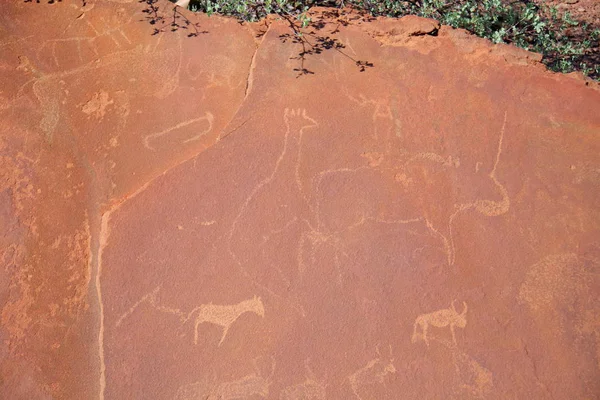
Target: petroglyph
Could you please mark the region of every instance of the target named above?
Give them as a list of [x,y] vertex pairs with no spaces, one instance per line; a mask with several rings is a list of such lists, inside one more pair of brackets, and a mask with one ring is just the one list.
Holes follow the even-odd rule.
[[207,111],[204,116],[188,120],[177,124],[164,130],[147,135],[143,139],[144,146],[149,149],[155,151],[156,149],[152,143],[163,136],[173,134],[171,133],[185,127],[202,121],[206,121],[208,125],[205,129],[190,137],[181,140],[182,145],[199,139],[211,131],[213,126],[214,118],[213,114]]
[[389,350],[389,356],[385,358],[381,358],[378,347],[376,350],[378,357],[370,361],[363,367],[359,369],[348,377],[348,380],[353,393],[359,400],[363,400],[359,393],[362,386],[376,384],[383,384],[385,381],[385,377],[389,374],[397,373],[393,363],[391,344]]
[[370,167],[375,167],[379,166],[383,162],[384,156],[383,154],[376,152],[365,152],[361,154],[361,156],[367,159]]
[[[505,130],[507,119],[507,112],[505,112],[502,126],[500,132],[497,150],[493,167],[488,176],[491,179],[500,195],[501,200],[478,199],[473,202],[455,205],[455,212],[449,217],[448,224],[448,235],[446,236],[429,224],[428,225],[431,231],[442,237],[447,255],[448,263],[451,267],[455,263],[456,253],[453,236],[453,225],[457,217],[468,210],[474,209],[482,215],[491,217],[503,215],[507,213],[510,207],[510,200],[507,190],[499,181],[496,174],[502,152]],[[447,162],[452,162],[456,168],[461,164],[458,159],[455,160],[450,157]],[[475,168],[479,170],[478,163]]]
[[450,308],[436,311],[431,313],[419,315],[416,319],[414,325],[413,334],[411,339],[414,344],[418,339],[418,328],[420,328],[422,332],[421,336],[428,347],[429,345],[429,341],[427,335],[428,328],[431,326],[442,328],[449,326],[452,335],[452,339],[455,347],[457,344],[454,327],[465,328],[467,322],[466,318],[467,308],[466,302],[463,302],[464,309],[460,314],[455,310],[454,301],[451,304]]
[[280,400],[326,400],[326,386],[324,381],[318,381],[315,375],[308,364],[308,359],[305,363],[305,367],[307,372],[305,381],[285,388],[280,394]]
[[302,157],[302,144],[304,132],[307,129],[319,127],[317,121],[307,115],[306,109],[286,109],[284,111],[284,122],[286,126],[287,132],[298,132],[297,141],[297,149],[296,163],[294,173],[296,184],[299,191],[309,206],[310,208],[300,177],[300,164]]
[[[285,108],[283,114],[283,119],[286,127],[286,131],[284,135],[282,148],[273,168],[271,174],[262,179],[253,189],[242,204],[237,215],[234,219],[227,235],[227,248],[230,255],[239,267],[241,272],[253,283],[273,296],[283,300],[285,299],[250,275],[245,268],[239,258],[232,249],[232,239],[238,224],[242,217],[246,212],[248,207],[259,193],[274,180],[289,150],[290,134],[294,128],[298,130],[301,135],[305,129],[318,126],[317,122],[311,118],[307,116],[305,109],[295,109]],[[304,317],[305,313],[302,306],[295,303],[289,304]],[[294,121],[301,121],[296,127]]]
[[324,384],[315,381],[311,379],[307,378],[304,382],[285,388],[282,392],[280,398],[282,400],[326,400],[326,389]]
[[186,313],[179,309],[165,306],[161,304],[158,299],[158,294],[161,287],[156,287],[154,290],[148,293],[130,307],[130,309],[120,316],[116,322],[115,327],[119,327],[123,322],[127,318],[132,314],[143,304],[148,304],[154,309],[161,312],[173,315],[178,318],[183,326],[193,319],[194,323],[194,344],[198,343],[198,329],[200,324],[205,323],[211,323],[223,327],[223,332],[219,343],[219,347],[224,340],[232,324],[243,314],[247,312],[254,313],[260,317],[264,317],[264,306],[260,297],[255,296],[251,299],[245,300],[239,303],[230,305],[215,305],[211,303],[201,305]]
[[92,115],[100,120],[106,113],[106,109],[109,105],[114,104],[114,100],[109,100],[109,94],[102,90],[99,92],[95,93],[91,99],[86,103],[82,107],[82,111],[89,116]]
[[196,308],[189,313],[187,320],[195,316],[194,321],[194,344],[198,343],[198,328],[201,323],[211,323],[223,327],[223,332],[220,340],[218,346],[222,344],[232,324],[243,314],[247,312],[254,313],[260,317],[264,317],[264,306],[260,297],[255,296],[251,299],[245,300],[237,304],[229,305],[222,305],[204,304]]
[[460,386],[461,391],[465,391],[474,397],[483,399],[490,393],[494,386],[492,373],[469,355],[454,348],[453,354],[454,362],[457,374],[462,382]]
[[496,174],[497,169],[502,151],[504,137],[507,117],[507,113],[505,112],[502,126],[498,143],[498,147],[495,160],[494,165],[489,175],[490,178],[494,183],[501,196],[501,201],[485,200],[477,200],[475,203],[476,210],[482,214],[488,216],[497,216],[505,214],[510,209],[510,200],[506,188],[498,180]]
[[58,124],[60,117],[59,97],[56,95],[59,91],[55,82],[39,80],[33,84],[33,91],[39,102],[42,110],[43,116],[39,126],[44,133],[47,141],[51,142],[55,130]]
[[264,398],[268,397],[271,384],[276,365],[273,359],[269,376],[263,377],[255,364],[256,371],[239,379],[222,383],[217,385],[202,381],[197,382],[180,387],[176,393],[175,400],[234,400],[254,398],[253,396],[258,396]]
[[182,324],[186,320],[187,314],[178,309],[167,307],[161,305],[158,299],[158,294],[161,286],[157,286],[153,291],[146,294],[139,300],[126,312],[119,317],[116,322],[115,327],[119,327],[123,321],[131,315],[137,308],[143,304],[149,304],[153,308],[159,311],[177,316],[181,320]]
[[460,158],[450,155],[445,158],[438,154],[431,152],[423,152],[417,154],[413,156],[407,161],[405,165],[412,163],[419,160],[424,160],[432,162],[443,165],[443,166],[456,168],[460,167]]
[[555,309],[558,304],[573,306],[576,299],[583,302],[583,296],[589,275],[577,254],[571,253],[548,255],[529,268],[527,275],[519,290],[519,300],[527,305],[533,313],[547,312],[556,313]]

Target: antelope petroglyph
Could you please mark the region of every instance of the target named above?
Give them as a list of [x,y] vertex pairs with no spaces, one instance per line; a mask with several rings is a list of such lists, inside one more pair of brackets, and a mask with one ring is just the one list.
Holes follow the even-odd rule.
[[203,376],[202,380],[179,387],[174,400],[234,400],[262,398],[268,398],[270,388],[276,365],[275,360],[271,359],[271,369],[268,376],[266,376],[266,371],[261,371],[254,361],[256,371],[236,380],[228,381],[217,384],[216,377],[212,378]]
[[194,344],[198,343],[198,328],[201,323],[211,323],[223,327],[223,332],[220,340],[218,346],[222,344],[232,324],[243,314],[247,312],[251,312],[256,314],[261,317],[264,317],[264,306],[260,297],[255,296],[251,299],[245,300],[237,304],[229,305],[215,305],[211,303],[201,305],[190,312],[185,321],[186,322],[194,316]]
[[348,377],[351,389],[356,397],[360,400],[363,400],[359,393],[360,387],[377,383],[384,383],[385,377],[389,374],[397,373],[393,363],[395,361],[392,357],[392,349],[390,345],[389,350],[389,357],[381,358],[381,356],[378,348],[375,349],[379,357],[372,360],[363,367],[356,371]]
[[280,400],[326,400],[326,390],[325,379],[322,380],[318,380],[309,365],[309,358],[305,362],[306,376],[305,381],[285,388],[280,394]]
[[462,328],[466,327],[467,321],[466,319],[467,305],[463,300],[463,310],[460,314],[455,310],[454,301],[452,301],[450,308],[436,311],[431,313],[419,315],[415,320],[412,341],[414,343],[418,340],[417,329],[419,326],[422,331],[422,337],[428,347],[429,343],[427,336],[427,331],[429,326],[432,326],[441,328],[449,326],[454,344],[457,345],[454,327],[456,326]]

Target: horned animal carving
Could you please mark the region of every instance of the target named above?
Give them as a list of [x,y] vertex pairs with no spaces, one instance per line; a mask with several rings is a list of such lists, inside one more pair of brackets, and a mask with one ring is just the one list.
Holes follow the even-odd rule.
[[389,374],[395,374],[396,370],[392,356],[392,349],[390,344],[389,351],[389,356],[384,358],[381,357],[378,346],[376,350],[378,357],[370,361],[362,368],[356,371],[348,377],[352,391],[358,400],[363,400],[359,393],[361,387],[367,385],[379,383],[381,384],[385,382],[385,377]]
[[412,339],[413,344],[418,339],[417,328],[420,327],[422,331],[422,337],[428,347],[429,343],[427,336],[427,331],[430,325],[431,326],[442,328],[448,326],[449,326],[454,344],[457,345],[454,327],[456,326],[462,328],[466,327],[467,321],[466,319],[467,305],[463,300],[463,310],[460,314],[455,310],[454,301],[452,301],[450,308],[436,311],[431,313],[419,315],[416,319],[414,325],[414,329]]
[[232,324],[243,314],[247,312],[252,312],[264,318],[264,306],[260,297],[255,296],[251,299],[245,300],[237,304],[229,305],[215,305],[211,303],[201,305],[193,310],[188,317],[186,321],[193,315],[195,315],[194,324],[194,344],[198,343],[198,328],[201,323],[211,323],[223,327],[223,332],[218,347],[222,344]]

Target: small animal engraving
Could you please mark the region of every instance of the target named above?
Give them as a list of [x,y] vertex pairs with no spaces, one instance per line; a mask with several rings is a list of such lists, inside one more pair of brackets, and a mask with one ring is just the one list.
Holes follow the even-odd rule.
[[222,344],[232,324],[243,314],[247,312],[252,312],[264,318],[264,306],[260,297],[255,296],[251,299],[245,300],[237,304],[229,305],[213,305],[212,303],[200,305],[189,314],[188,320],[195,315],[194,324],[194,344],[198,343],[198,326],[203,323],[210,323],[224,327],[223,333],[218,346]]
[[430,325],[431,326],[442,328],[449,326],[454,344],[457,345],[454,327],[464,328],[467,323],[466,317],[467,309],[467,304],[463,301],[464,310],[460,314],[455,310],[454,301],[452,301],[450,308],[436,311],[431,313],[419,315],[415,320],[412,341],[414,344],[418,339],[417,328],[420,327],[422,331],[422,337],[428,347],[429,345],[429,341],[427,337],[427,331]]
[[261,398],[268,398],[273,375],[275,370],[275,360],[272,360],[271,370],[270,375],[265,377],[255,364],[256,371],[239,379],[218,384],[205,382],[207,380],[196,382],[180,387],[176,394],[175,400],[234,400]]
[[380,356],[370,361],[366,365],[355,372],[348,377],[350,384],[350,386],[355,396],[360,400],[363,400],[359,393],[359,387],[366,385],[371,385],[377,383],[384,383],[384,378],[389,374],[397,373],[393,364],[394,360],[392,357],[392,350],[390,345],[389,357],[382,359],[379,353],[379,348],[376,349],[377,354]]
[[317,379],[309,365],[309,360],[305,360],[306,375],[305,381],[285,388],[280,394],[280,400],[326,400],[326,386],[324,382]]

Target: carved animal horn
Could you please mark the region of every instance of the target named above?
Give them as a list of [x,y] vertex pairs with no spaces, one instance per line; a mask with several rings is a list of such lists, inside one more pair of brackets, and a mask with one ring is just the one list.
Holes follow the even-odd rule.
[[463,301],[463,307],[464,305],[463,312],[460,314],[464,316],[464,314],[465,316],[468,308],[467,305],[465,301]]

